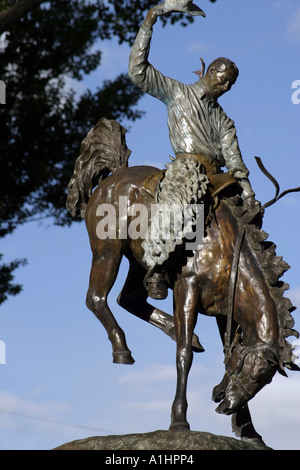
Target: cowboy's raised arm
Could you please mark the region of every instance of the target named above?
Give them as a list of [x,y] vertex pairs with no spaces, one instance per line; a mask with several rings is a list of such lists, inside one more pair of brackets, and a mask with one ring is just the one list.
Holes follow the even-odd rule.
[[166,104],[168,104],[172,98],[172,92],[176,81],[166,77],[152,66],[148,61],[151,39],[153,31],[153,26],[162,12],[156,7],[149,10],[145,19],[139,30],[132,48],[129,60],[129,68],[128,73],[133,83],[147,93],[159,99]]

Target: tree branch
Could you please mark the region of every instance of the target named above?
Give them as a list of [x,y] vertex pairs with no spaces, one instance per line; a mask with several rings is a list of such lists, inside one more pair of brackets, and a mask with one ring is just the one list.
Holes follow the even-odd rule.
[[26,13],[32,9],[45,1],[46,0],[19,0],[12,6],[10,8],[0,15],[0,35],[8,29],[10,25],[26,14]]

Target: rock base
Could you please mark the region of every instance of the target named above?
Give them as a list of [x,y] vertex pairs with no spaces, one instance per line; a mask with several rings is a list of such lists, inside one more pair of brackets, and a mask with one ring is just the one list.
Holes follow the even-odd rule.
[[190,451],[207,450],[272,450],[259,442],[252,442],[242,441],[231,437],[221,436],[206,432],[190,431],[177,431],[173,430],[165,431],[159,430],[155,432],[120,435],[96,436],[70,442],[56,448],[53,450],[107,450],[122,451],[133,450],[137,451],[154,450],[186,450]]

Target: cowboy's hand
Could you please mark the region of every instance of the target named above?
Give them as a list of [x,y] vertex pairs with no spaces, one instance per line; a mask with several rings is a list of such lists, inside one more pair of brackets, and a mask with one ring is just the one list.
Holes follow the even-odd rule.
[[261,205],[261,203],[257,200],[256,200],[254,196],[249,196],[251,197],[246,198],[243,203],[243,207],[247,210],[252,211],[258,213],[262,214],[260,215],[263,216],[264,214],[264,209]]
[[162,5],[157,5],[149,10],[146,17],[144,21],[144,26],[146,26],[148,28],[152,28],[152,26],[156,23],[157,19],[157,17],[163,15],[164,13],[164,11]]

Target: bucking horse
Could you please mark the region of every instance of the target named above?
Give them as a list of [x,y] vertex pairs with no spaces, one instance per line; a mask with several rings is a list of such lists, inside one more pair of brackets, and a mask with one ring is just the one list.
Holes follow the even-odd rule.
[[119,235],[120,223],[130,225],[134,216],[129,214],[124,222],[120,217],[120,197],[126,198],[128,208],[134,204],[141,204],[149,210],[155,196],[144,183],[160,170],[150,166],[128,166],[128,159],[131,153],[126,144],[125,129],[117,122],[102,117],[82,142],[80,155],[75,163],[74,173],[68,186],[67,209],[74,218],[85,218],[92,251],[92,264],[86,304],[104,326],[112,345],[114,363],[133,364],[134,360],[127,345],[124,331],[120,328],[107,303],[107,297],[116,279],[123,255],[129,260],[129,272],[123,288],[117,299],[118,304],[129,312],[159,328],[177,343],[176,363],[177,369],[177,387],[172,407],[170,429],[186,430],[190,428],[187,419],[187,382],[194,352],[203,352],[202,347],[194,331],[198,313],[215,317],[224,347],[225,374],[220,384],[213,388],[212,399],[218,403],[217,412],[232,416],[233,432],[244,440],[252,439],[263,444],[262,439],[253,426],[247,403],[267,384],[271,382],[275,372],[286,375],[285,369],[300,370],[296,364],[292,345],[286,340],[290,336],[298,336],[291,313],[295,308],[284,294],[289,286],[280,279],[289,266],[282,258],[276,255],[276,246],[267,239],[269,235],[262,230],[262,212],[258,204],[246,209],[234,185],[227,186],[216,196],[212,190],[207,192],[205,204],[205,231],[202,245],[193,250],[184,249],[184,244],[177,247],[166,262],[169,286],[173,293],[173,316],[147,303],[148,294],[144,283],[147,267],[143,261],[142,238],[126,236],[102,237],[97,236],[97,225],[100,219],[99,210],[105,204],[112,205],[116,212],[116,233]]

